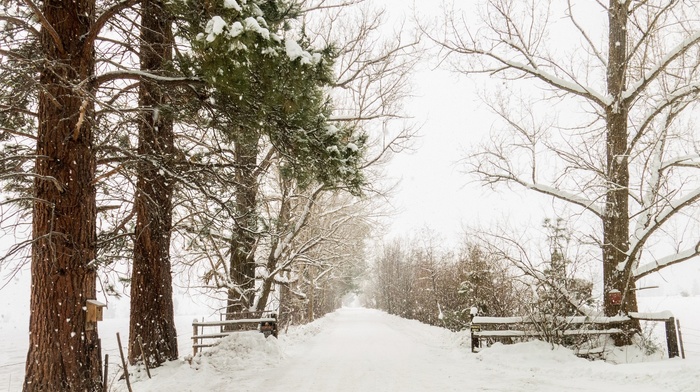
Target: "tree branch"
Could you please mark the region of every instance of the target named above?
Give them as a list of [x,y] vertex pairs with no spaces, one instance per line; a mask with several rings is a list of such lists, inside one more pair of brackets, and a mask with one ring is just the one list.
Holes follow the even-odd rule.
[[38,7],[32,0],[22,0],[33,12],[39,21],[42,26],[42,28],[46,30],[52,38],[60,55],[65,57],[66,53],[61,38],[55,30]]

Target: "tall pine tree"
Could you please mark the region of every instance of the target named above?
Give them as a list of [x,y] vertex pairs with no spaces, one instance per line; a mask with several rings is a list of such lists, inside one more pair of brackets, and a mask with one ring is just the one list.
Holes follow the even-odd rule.
[[[174,322],[170,252],[172,221],[172,199],[175,180],[172,176],[172,162],[174,155],[173,108],[169,105],[166,87],[150,77],[142,77],[139,84],[138,152],[137,183],[134,207],[136,215],[136,227],[134,235],[134,255],[132,268],[129,349],[129,360],[133,363],[142,358],[152,367],[178,358],[177,335]],[[174,41],[172,30],[172,16],[162,0],[142,0],[141,5],[141,24],[140,67],[142,71],[155,75],[164,75],[166,68],[171,67]]]
[[[255,277],[254,247],[258,234],[257,203],[260,145],[266,141],[272,143],[276,155],[284,165],[285,175],[307,184],[315,180],[330,185],[341,183],[356,192],[362,182],[360,159],[365,136],[356,134],[356,129],[337,127],[327,121],[332,103],[325,93],[331,82],[332,49],[324,48],[314,51],[303,40],[303,31],[289,29],[297,15],[296,4],[282,1],[261,1],[242,4],[228,1],[202,8],[197,2],[190,3],[191,16],[189,31],[194,51],[193,66],[209,86],[210,125],[223,135],[235,147],[235,227],[232,232],[229,270],[232,287],[229,291],[228,312],[254,307]],[[297,41],[293,33],[302,38]]]

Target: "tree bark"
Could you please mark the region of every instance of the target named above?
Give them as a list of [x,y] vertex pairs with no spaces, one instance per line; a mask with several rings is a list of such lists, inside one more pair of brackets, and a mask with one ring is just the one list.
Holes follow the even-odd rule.
[[44,67],[40,73],[40,89],[38,107],[38,126],[35,170],[38,176],[34,183],[32,264],[31,271],[32,280],[30,314],[30,336],[23,390],[27,392],[42,391],[102,391],[102,386],[97,327],[86,328],[86,300],[95,298],[96,195],[94,186],[95,162],[93,143],[94,110],[91,93],[75,87],[94,74],[95,62],[93,43],[79,39],[86,36],[95,20],[95,2],[91,0],[44,0],[41,11],[45,19],[41,31],[40,41],[45,57]]
[[[142,77],[139,92],[139,101],[141,112],[139,119],[139,157],[137,187],[135,200],[136,224],[131,290],[130,332],[129,337],[129,360],[132,364],[142,358],[142,351],[137,339],[142,337],[145,361],[151,366],[157,366],[168,360],[178,359],[177,336],[174,320],[171,267],[169,255],[172,224],[172,212],[173,180],[170,169],[174,153],[173,117],[167,94],[157,82]],[[161,0],[143,0],[141,4],[141,41],[140,52],[141,70],[161,75],[172,60],[173,37],[171,29],[171,19]]]
[[[605,314],[611,316],[637,311],[636,294],[633,281],[628,284],[625,271],[632,266],[627,263],[629,246],[629,167],[628,132],[629,101],[623,98],[623,94],[626,87],[627,57],[627,24],[629,3],[616,0],[609,0],[609,51],[607,85],[609,95],[613,103],[606,108],[607,132],[607,147],[606,152],[608,185],[603,225],[604,306]],[[622,293],[623,300],[621,305],[614,305],[608,293],[616,289]],[[616,344],[628,344],[627,339],[616,339]]]
[[235,312],[245,310],[252,310],[255,292],[255,262],[253,258],[253,249],[256,239],[254,232],[257,227],[256,205],[257,201],[257,180],[255,176],[255,171],[257,167],[258,141],[255,137],[248,138],[240,135],[235,142],[236,166],[236,182],[235,186],[236,210],[237,218],[231,241],[230,272],[232,282],[240,288],[242,294],[234,290],[229,290],[227,312]]

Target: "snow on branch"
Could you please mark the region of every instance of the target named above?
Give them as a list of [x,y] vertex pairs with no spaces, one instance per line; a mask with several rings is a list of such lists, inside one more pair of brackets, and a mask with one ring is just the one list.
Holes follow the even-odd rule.
[[281,256],[283,251],[290,246],[293,239],[297,236],[308,220],[311,214],[311,210],[318,197],[324,189],[324,185],[318,185],[311,193],[302,211],[292,229],[276,246],[273,252],[273,256],[276,260]]
[[508,182],[514,182],[528,189],[533,190],[542,194],[548,195],[560,200],[568,202],[579,206],[601,218],[603,217],[603,210],[591,200],[569,192],[547,185],[539,183],[526,181],[519,177],[511,173],[501,174],[489,173],[477,170],[481,174],[486,176],[488,182],[497,182],[501,181]]
[[693,167],[700,168],[700,155],[692,154],[694,155],[689,155],[679,156],[672,159],[666,161],[661,164],[661,168],[665,169],[674,166],[679,167]]
[[[492,51],[488,50],[479,49],[475,47],[461,47],[449,45],[446,43],[436,42],[446,49],[455,53],[480,56],[490,58],[502,66],[489,71],[496,72],[506,69],[514,69],[541,80],[553,87],[582,97],[592,101],[602,107],[609,106],[612,102],[612,98],[604,95],[594,90],[575,81],[566,80],[543,70],[534,63],[528,65],[499,55]],[[505,42],[507,45],[512,46],[512,43]],[[523,49],[517,52],[523,52]]]
[[684,261],[694,257],[700,255],[700,241],[693,247],[680,252],[654,261],[643,265],[633,271],[633,276],[636,281],[644,277],[660,270],[664,268]]
[[[700,43],[700,30],[689,36],[672,50],[655,66],[646,72],[643,78],[631,84],[623,93],[623,99],[629,101],[634,99],[652,82],[676,59],[692,47]],[[697,84],[695,84],[696,88],[697,90]]]
[[603,211],[594,202],[590,200],[572,193],[568,192],[552,187],[541,184],[531,184],[526,186],[530,189],[537,191],[544,194],[550,195],[558,199],[578,205],[600,217],[603,217]]
[[104,73],[82,82],[81,84],[90,83],[94,83],[98,85],[115,80],[125,79],[138,80],[142,79],[142,78],[164,83],[174,84],[203,83],[202,79],[195,77],[168,77],[138,70],[124,70],[120,71],[116,71]]
[[[700,82],[696,82],[681,86],[669,93],[664,95],[660,101],[655,105],[651,109],[639,123],[640,123],[638,135],[635,139],[639,138],[655,119],[661,113],[670,108],[671,108],[671,114],[667,115],[667,117],[674,117],[679,113],[686,108],[688,103],[693,100],[693,95],[696,95],[700,93]],[[631,144],[636,144],[636,141]]]
[[[648,227],[638,227],[635,231],[633,238],[630,239],[629,255],[633,255],[637,254],[650,236],[655,232],[660,229],[665,222],[678,213],[684,208],[691,205],[700,199],[700,187],[677,200],[671,202],[662,209],[656,216],[648,218]],[[665,263],[652,271],[648,271],[648,268],[653,268],[658,262],[653,262],[639,267],[632,272],[636,280],[637,279],[659,270],[669,265],[683,261],[691,257],[680,256],[683,259],[676,261],[672,260],[668,263]],[[627,262],[623,262],[616,268],[620,271],[624,270]],[[671,256],[670,258],[678,258],[680,254]],[[631,260],[628,256],[627,260]],[[669,258],[669,257],[662,259],[664,260]]]

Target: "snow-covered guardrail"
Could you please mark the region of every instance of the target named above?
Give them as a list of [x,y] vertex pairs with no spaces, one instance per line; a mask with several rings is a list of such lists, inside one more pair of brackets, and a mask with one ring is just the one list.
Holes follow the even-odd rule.
[[[675,357],[679,355],[679,340],[682,348],[682,338],[679,327],[671,312],[665,311],[658,313],[631,313],[627,316],[603,317],[574,316],[566,317],[539,316],[523,317],[496,317],[474,316],[471,323],[471,346],[472,352],[476,352],[482,341],[494,341],[507,342],[513,339],[525,339],[529,338],[542,339],[561,339],[578,336],[588,340],[599,336],[623,333],[622,329],[614,326],[633,319],[647,321],[665,321],[669,357]],[[580,355],[602,352],[602,348],[594,347],[579,350]]]

